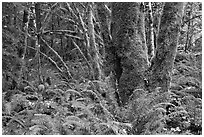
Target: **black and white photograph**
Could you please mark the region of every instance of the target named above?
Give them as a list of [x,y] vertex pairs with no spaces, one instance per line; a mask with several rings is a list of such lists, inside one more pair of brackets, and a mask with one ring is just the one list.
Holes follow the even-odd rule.
[[2,21],[1,25],[2,59],[1,81],[2,119],[2,135],[202,135],[202,10],[202,2],[164,2],[120,1],[96,1],[34,2],[30,1],[20,2],[1,2]]

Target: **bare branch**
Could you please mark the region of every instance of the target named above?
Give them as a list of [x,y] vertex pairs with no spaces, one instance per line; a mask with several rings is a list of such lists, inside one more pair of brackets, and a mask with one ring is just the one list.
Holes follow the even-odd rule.
[[46,42],[43,38],[42,36],[41,38],[44,44],[46,44],[47,47],[59,58],[66,70],[66,71],[71,78],[73,78],[70,72],[68,67],[59,54]]
[[[58,71],[62,73],[63,72],[54,60],[50,57],[49,57],[44,53],[40,51],[38,52],[45,57],[56,67]],[[34,50],[36,50],[36,49],[30,46],[27,47],[30,48]]]
[[92,68],[87,59],[79,47],[74,41],[73,39],[72,41],[74,45],[79,51],[84,59],[91,70],[92,70]]
[[[45,35],[49,33],[52,33],[50,34],[55,33],[61,35],[65,35],[65,36],[74,38],[79,40],[83,40],[84,39],[78,36],[74,36],[78,34],[77,33],[76,31],[66,30],[48,30],[46,31],[45,31],[41,34],[45,34]],[[67,33],[69,34],[66,34]]]
[[195,16],[187,20],[182,24],[184,24],[196,18],[200,18],[201,20],[202,15],[198,15],[196,16]]
[[42,21],[42,28],[41,26],[40,31],[44,30],[44,29],[47,25],[49,21],[48,21],[50,18],[50,14],[51,16],[52,11],[57,5],[59,3],[56,3],[52,5],[52,6],[48,11],[44,19],[44,21]]

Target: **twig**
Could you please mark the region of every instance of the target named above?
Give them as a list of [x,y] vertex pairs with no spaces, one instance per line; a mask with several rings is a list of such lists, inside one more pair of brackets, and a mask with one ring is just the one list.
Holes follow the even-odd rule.
[[[77,32],[74,31],[70,31],[70,30],[49,30],[49,31],[44,31],[42,34],[47,34],[47,33],[58,33],[59,35],[65,35],[66,37],[71,37],[79,40],[84,40],[83,38],[77,36],[73,36],[77,34]],[[66,33],[69,33],[69,34],[66,34]],[[59,34],[60,32],[61,34]],[[70,35],[71,34],[71,35]]]
[[78,34],[77,33],[76,31],[68,30],[46,30],[48,31],[44,31],[43,34],[50,33],[60,32],[63,33],[68,33],[74,35]]
[[66,37],[69,37],[74,38],[80,40],[82,40],[83,42],[84,39],[77,36],[69,35],[70,34],[65,34]]
[[203,15],[199,15],[195,16],[185,21],[184,21],[183,25],[184,24],[196,18],[201,18],[202,16]]

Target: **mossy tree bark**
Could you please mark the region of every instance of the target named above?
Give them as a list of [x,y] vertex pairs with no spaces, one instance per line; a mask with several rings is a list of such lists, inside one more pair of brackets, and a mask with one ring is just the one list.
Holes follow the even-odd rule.
[[175,57],[176,54],[180,28],[185,4],[180,2],[173,2],[171,3],[167,2],[164,7],[163,12],[161,19],[158,37],[157,40],[156,54],[153,58],[151,62],[151,65],[148,71],[148,85],[147,89],[151,92],[157,87],[161,87],[164,92],[169,90],[170,87],[171,75],[172,70]]
[[154,37],[154,31],[153,22],[153,18],[152,9],[151,2],[149,2],[148,5],[149,10],[148,11],[149,15],[148,13],[148,23],[149,27],[148,25],[147,41],[148,52],[149,58],[150,59],[154,56],[155,50],[155,49],[154,45],[155,47],[154,40],[155,42]]
[[93,20],[93,10],[92,12],[93,7],[93,3],[90,3],[90,4],[88,8],[88,32],[90,44],[90,49],[89,49],[91,57],[92,57],[92,61],[93,73],[94,73],[93,75],[93,79],[97,80],[101,80],[102,76],[102,72],[100,64],[101,64],[101,60],[99,55],[99,51],[95,41],[94,27]]
[[[104,43],[105,54],[104,69],[105,75],[109,75],[111,70],[113,69],[113,64],[111,68],[110,65],[110,64],[112,56],[111,55],[112,53],[110,49],[111,43],[112,37],[111,39],[110,30],[111,16],[111,12],[105,4],[104,2],[96,2],[95,5],[96,3],[98,17],[100,21],[100,25],[101,33]],[[111,57],[109,57],[110,55]]]
[[144,70],[146,70],[148,66],[148,59],[146,43],[145,36],[144,21],[143,4],[141,3],[119,2],[115,3],[112,3],[112,18],[111,31],[113,46],[109,49],[112,51],[114,67],[115,76],[118,83],[118,88],[122,103],[125,104],[128,100],[128,99],[132,92],[136,88],[143,87],[145,83],[144,81],[143,74]]

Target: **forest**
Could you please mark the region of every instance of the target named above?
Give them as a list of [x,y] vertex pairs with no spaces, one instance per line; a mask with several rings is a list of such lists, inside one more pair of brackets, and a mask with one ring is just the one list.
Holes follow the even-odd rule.
[[202,135],[202,2],[197,2],[2,2],[2,135],[9,135]]

